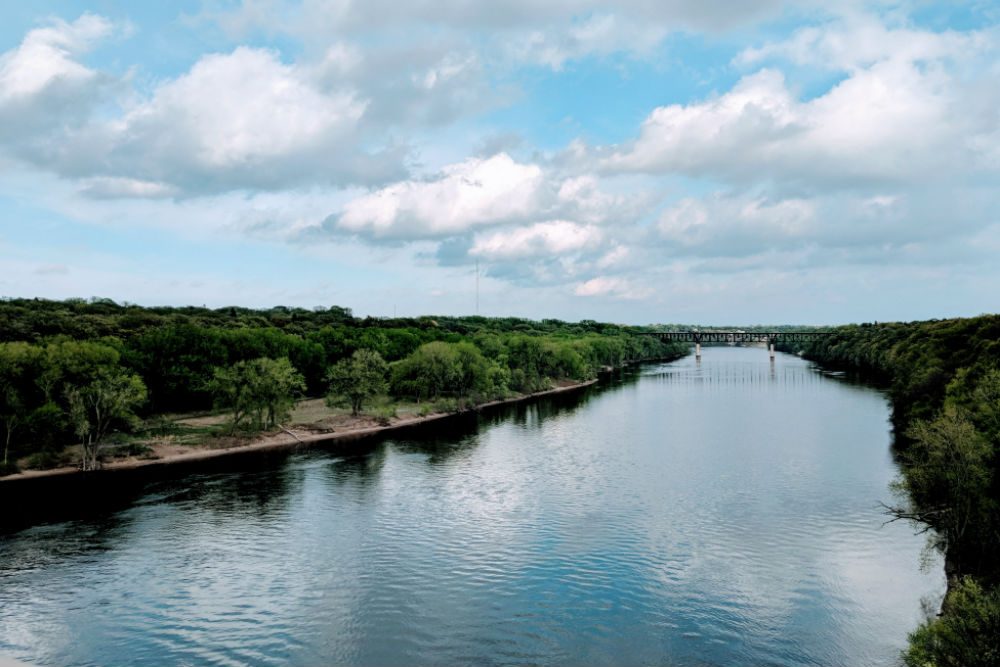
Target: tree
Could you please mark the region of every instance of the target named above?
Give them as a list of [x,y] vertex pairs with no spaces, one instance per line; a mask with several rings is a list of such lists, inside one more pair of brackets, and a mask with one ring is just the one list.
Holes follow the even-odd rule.
[[71,387],[66,390],[71,422],[84,447],[83,470],[95,470],[98,466],[101,445],[111,426],[117,422],[132,422],[137,418],[133,411],[146,400],[147,393],[145,385],[137,375],[118,369],[112,370],[101,368],[93,381],[81,387]]
[[895,486],[907,500],[907,506],[891,510],[897,517],[912,520],[934,529],[937,546],[946,554],[949,574],[975,571],[992,559],[990,554],[997,543],[995,524],[996,503],[990,493],[993,477],[994,448],[965,416],[955,410],[946,410],[933,421],[916,421],[908,433],[912,442],[903,454],[904,474]]
[[9,452],[15,430],[24,425],[33,407],[37,387],[34,381],[37,373],[37,366],[40,356],[40,349],[27,343],[2,343],[0,347],[0,420],[4,427],[3,467],[7,468]]
[[1000,588],[986,589],[970,577],[964,577],[952,588],[945,603],[948,612],[942,616],[928,620],[910,635],[908,648],[903,655],[904,663],[909,667],[990,667],[1000,664]]
[[343,396],[349,400],[354,415],[358,415],[362,409],[364,402],[372,397],[385,392],[387,387],[386,377],[388,372],[388,365],[377,351],[367,349],[357,349],[349,359],[342,360],[333,366],[327,374],[331,392],[327,399],[328,404],[332,404],[336,397]]
[[459,380],[461,373],[460,361],[453,345],[440,341],[436,341],[423,345],[407,358],[393,365],[392,384],[394,393],[401,395],[413,395],[418,401],[424,398],[437,398],[444,394],[451,392]]
[[253,429],[274,427],[280,420],[285,419],[297,395],[305,389],[304,378],[295,369],[287,358],[273,359],[264,357],[256,359],[238,362],[227,368],[217,368],[209,385],[217,407],[232,410],[232,433],[249,421]]

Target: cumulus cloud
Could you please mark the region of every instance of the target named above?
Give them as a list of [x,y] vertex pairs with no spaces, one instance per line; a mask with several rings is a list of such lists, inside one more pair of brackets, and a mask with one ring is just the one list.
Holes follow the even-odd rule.
[[474,256],[492,260],[522,259],[550,255],[564,255],[595,247],[600,243],[603,237],[601,230],[592,225],[583,225],[563,220],[532,224],[528,226],[476,236],[469,254]]
[[786,40],[744,49],[734,61],[743,67],[774,60],[844,72],[844,78],[820,94],[806,98],[775,64],[743,76],[731,90],[698,102],[658,107],[647,116],[635,141],[596,151],[605,170],[682,174],[743,184],[766,181],[819,190],[838,187],[904,185],[920,179],[947,179],[982,168],[995,168],[990,147],[999,127],[996,114],[985,111],[999,103],[1000,73],[993,64],[999,44],[993,32],[937,32],[907,28],[891,28],[868,15],[859,15],[802,29]]
[[734,62],[741,66],[752,66],[768,60],[783,59],[799,65],[839,70],[851,70],[866,67],[882,61],[925,62],[954,58],[965,59],[994,47],[994,36],[984,31],[959,32],[952,30],[939,32],[917,29],[905,25],[892,27],[870,14],[852,13],[829,20],[821,25],[804,27],[795,31],[789,38],[746,48],[735,57]]
[[159,198],[175,196],[178,192],[175,187],[163,183],[120,177],[99,177],[84,180],[79,191],[86,196],[101,199],[128,198]]
[[74,60],[74,57],[89,50],[96,43],[110,35],[113,29],[112,23],[105,18],[89,14],[85,14],[72,23],[56,19],[49,26],[30,30],[19,46],[0,57],[0,99],[5,103],[33,96],[54,85],[73,85],[93,79],[97,74]]
[[[139,96],[125,80],[85,67],[77,58],[113,31],[114,26],[101,16],[85,15],[71,23],[60,22],[28,32],[20,46],[0,56],[0,139],[14,155],[67,177],[89,179],[82,189],[101,197],[187,195],[244,188],[274,188],[311,182],[342,183],[384,182],[403,173],[403,148],[386,146],[366,151],[359,129],[368,104],[349,85],[334,86],[327,80],[337,54],[329,55],[322,67],[283,63],[276,51],[246,47],[200,57],[188,72],[157,84],[148,97]],[[340,66],[349,67],[349,55],[340,54]]]
[[599,276],[576,285],[574,292],[577,296],[594,297],[608,297],[635,300],[643,299],[651,295],[653,290],[646,286],[642,286],[624,278]]
[[104,128],[110,144],[107,159],[118,172],[137,174],[148,180],[177,184],[196,190],[199,186],[212,185],[222,188],[280,186],[322,173],[325,178],[346,177],[355,165],[338,160],[341,150],[354,159],[359,158],[350,137],[366,107],[350,90],[321,91],[302,68],[282,63],[274,51],[241,47],[231,53],[203,56],[187,73],[158,87],[152,97]]
[[769,180],[816,186],[898,183],[939,171],[943,162],[955,164],[962,161],[965,135],[953,80],[940,70],[925,70],[911,63],[885,62],[851,75],[820,97],[804,101],[795,98],[782,73],[768,68],[743,78],[731,91],[705,102],[656,108],[646,119],[636,141],[616,149],[601,161],[608,170],[682,173],[699,177],[719,177],[738,183]]
[[100,96],[111,83],[110,79],[80,63],[79,58],[113,33],[116,27],[105,18],[86,13],[75,21],[52,20],[48,25],[29,31],[18,46],[0,55],[0,140],[24,151],[36,134],[68,125],[75,126],[85,118]]
[[513,40],[509,52],[513,59],[542,65],[557,71],[563,69],[566,64],[589,56],[607,56],[617,53],[630,53],[634,55],[645,55],[651,53],[670,33],[670,26],[657,22],[642,22],[607,13],[598,13],[574,23],[564,30],[552,30],[542,29],[529,32],[524,39]]
[[474,227],[530,217],[537,213],[544,181],[541,168],[532,164],[520,164],[504,153],[484,159],[473,158],[445,167],[437,177],[429,180],[399,182],[358,198],[348,203],[340,214],[329,218],[328,223],[333,229],[379,238],[432,238],[460,233]]

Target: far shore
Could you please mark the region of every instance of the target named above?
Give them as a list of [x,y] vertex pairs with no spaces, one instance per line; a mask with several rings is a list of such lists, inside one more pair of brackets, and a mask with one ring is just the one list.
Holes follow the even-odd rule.
[[386,425],[371,425],[371,419],[358,419],[357,423],[336,431],[319,433],[302,429],[290,428],[259,435],[249,443],[220,448],[210,448],[193,445],[152,458],[130,458],[108,461],[100,470],[86,473],[75,465],[43,470],[27,470],[0,478],[0,483],[63,476],[72,476],[197,462],[237,454],[274,451],[306,447],[319,443],[355,441],[422,424],[462,416],[482,409],[516,403],[556,394],[578,391],[598,383],[597,379],[567,384],[543,391],[480,404],[463,411],[432,413],[424,416],[412,415],[394,418]]

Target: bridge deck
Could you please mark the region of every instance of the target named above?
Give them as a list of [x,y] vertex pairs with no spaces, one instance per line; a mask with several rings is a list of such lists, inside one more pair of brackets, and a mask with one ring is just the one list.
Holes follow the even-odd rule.
[[773,343],[785,341],[790,342],[805,342],[831,335],[835,332],[821,331],[781,331],[777,332],[751,331],[673,331],[669,332],[644,332],[640,335],[656,336],[664,340],[700,343],[743,343],[754,342]]

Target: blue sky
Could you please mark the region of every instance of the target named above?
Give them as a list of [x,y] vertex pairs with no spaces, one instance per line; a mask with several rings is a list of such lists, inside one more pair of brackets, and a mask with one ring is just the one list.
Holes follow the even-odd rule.
[[144,304],[347,306],[371,316],[474,313],[477,263],[481,314],[631,322],[814,323],[932,318],[1000,311],[1000,12],[997,3],[865,2],[586,1],[512,2],[345,0],[199,0],[139,3],[99,0],[17,3],[0,9],[0,296],[101,297]]

